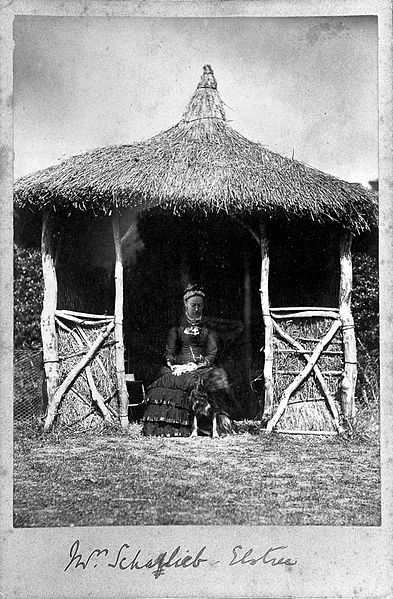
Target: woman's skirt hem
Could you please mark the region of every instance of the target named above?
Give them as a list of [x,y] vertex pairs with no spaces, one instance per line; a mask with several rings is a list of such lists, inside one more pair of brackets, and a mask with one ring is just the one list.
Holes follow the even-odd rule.
[[191,407],[190,394],[196,383],[208,375],[210,369],[202,369],[204,370],[190,372],[177,376],[170,373],[165,373],[150,386],[147,393],[146,401],[147,405],[142,420],[143,424],[142,435],[147,436],[189,436],[191,431],[190,418],[190,411]]

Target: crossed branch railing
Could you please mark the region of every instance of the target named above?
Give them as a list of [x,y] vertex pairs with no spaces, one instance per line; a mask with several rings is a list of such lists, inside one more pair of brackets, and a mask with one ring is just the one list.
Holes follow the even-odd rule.
[[293,394],[309,376],[313,370],[317,380],[327,401],[332,414],[334,425],[338,433],[342,430],[339,423],[339,415],[332,396],[322,373],[317,364],[317,362],[323,352],[333,339],[337,332],[342,326],[341,322],[336,316],[329,330],[319,342],[309,357],[307,357],[308,350],[288,333],[272,318],[273,327],[279,336],[297,350],[302,358],[306,363],[305,367],[285,390],[279,403],[276,412],[269,421],[266,427],[267,431],[272,431],[287,407],[289,400]]

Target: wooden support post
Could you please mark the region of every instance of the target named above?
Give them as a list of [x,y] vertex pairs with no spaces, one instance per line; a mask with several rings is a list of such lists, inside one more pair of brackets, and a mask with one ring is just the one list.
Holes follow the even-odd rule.
[[265,223],[261,223],[260,232],[261,262],[260,291],[261,305],[265,332],[264,353],[264,408],[262,416],[262,420],[266,420],[270,419],[272,414],[273,400],[273,324],[270,312],[269,291],[269,268],[270,264],[269,251],[269,243],[266,231]]
[[352,258],[351,251],[352,237],[350,233],[343,233],[340,242],[340,278],[339,311],[343,329],[344,360],[345,362],[341,391],[342,407],[343,414],[345,418],[353,418],[355,415],[355,391],[357,376],[357,359],[356,338],[354,328],[354,322],[351,310],[352,280]]
[[53,217],[52,213],[48,207],[43,213],[41,244],[43,278],[44,282],[43,305],[41,316],[41,331],[43,350],[43,358],[46,382],[46,386],[48,399],[48,408],[52,404],[54,395],[59,384],[59,367],[58,346],[55,319],[55,313],[57,306],[57,279],[56,274],[53,241],[53,231],[52,229]]
[[112,222],[113,226],[113,235],[115,250],[115,312],[114,310],[115,322],[116,356],[116,364],[117,382],[119,398],[119,415],[122,428],[127,429],[129,425],[128,418],[128,409],[129,399],[126,384],[125,374],[124,355],[123,324],[123,266],[119,214],[116,209],[113,214]]

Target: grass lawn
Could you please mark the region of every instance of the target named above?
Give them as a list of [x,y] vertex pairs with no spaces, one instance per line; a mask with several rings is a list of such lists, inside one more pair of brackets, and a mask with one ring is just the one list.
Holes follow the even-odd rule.
[[208,437],[188,438],[145,438],[140,435],[140,426],[134,423],[127,434],[111,428],[98,434],[51,432],[43,437],[35,421],[15,424],[14,445],[14,527],[49,527],[64,526],[197,524],[206,525],[380,525],[380,476],[378,435],[364,439],[356,435],[350,438],[265,434],[246,427],[244,432],[214,440]]

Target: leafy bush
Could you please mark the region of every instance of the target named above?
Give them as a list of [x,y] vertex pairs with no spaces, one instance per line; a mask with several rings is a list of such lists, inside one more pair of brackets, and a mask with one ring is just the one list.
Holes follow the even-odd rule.
[[377,359],[379,351],[379,294],[378,287],[379,279],[377,258],[364,253],[354,254],[353,261],[353,291],[352,304],[357,336],[370,354],[373,357]]
[[378,420],[379,374],[379,286],[378,261],[376,257],[363,252],[353,256],[353,280],[354,278],[352,304],[356,330],[358,357],[358,381],[356,395],[366,411],[361,413],[370,415],[371,411],[374,420]]
[[39,347],[41,343],[40,332],[40,315],[42,308],[43,287],[42,274],[41,255],[39,251],[34,249],[27,249],[20,247],[15,244],[14,247],[14,344],[16,349]]

